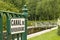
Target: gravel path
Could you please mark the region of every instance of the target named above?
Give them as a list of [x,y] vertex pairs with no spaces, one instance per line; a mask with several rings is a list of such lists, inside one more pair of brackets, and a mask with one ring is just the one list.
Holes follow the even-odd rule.
[[59,27],[54,27],[56,28],[53,28],[45,30],[35,33],[28,35],[27,34],[27,39],[40,35],[51,31],[57,29]]

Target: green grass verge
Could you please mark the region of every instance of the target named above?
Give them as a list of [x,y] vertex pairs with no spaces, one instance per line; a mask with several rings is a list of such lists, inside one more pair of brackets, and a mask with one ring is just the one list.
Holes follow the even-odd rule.
[[40,35],[29,39],[27,40],[60,40],[60,36],[57,35],[57,30],[53,30],[53,31]]

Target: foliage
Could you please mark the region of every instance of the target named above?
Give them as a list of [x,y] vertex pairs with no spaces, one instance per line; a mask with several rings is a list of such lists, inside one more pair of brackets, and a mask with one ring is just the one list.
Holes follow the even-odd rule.
[[[38,1],[34,0],[30,0],[32,1],[26,1],[26,3],[28,6],[29,11],[29,15],[30,15],[28,19],[31,20],[50,20],[57,19],[59,15],[60,12],[57,12],[60,10],[59,7],[60,3],[59,5],[59,0],[36,0]],[[58,9],[59,9],[59,10],[58,11]]]
[[[12,4],[21,12],[23,11],[21,10],[23,5],[26,4],[27,4],[29,10],[28,11],[29,14],[28,19],[31,20],[48,20],[57,19],[59,15],[60,11],[59,12],[60,8],[60,1],[58,0],[1,0],[7,3],[11,3]],[[10,10],[13,9],[12,7]],[[14,8],[14,10],[15,10],[15,9]]]
[[10,3],[14,5],[19,11],[20,12],[22,12],[22,10],[21,10],[23,6],[23,4],[26,2],[23,0],[1,0],[7,3]]
[[30,26],[34,26],[34,22],[36,21],[27,21],[27,25]]
[[22,10],[21,10],[24,4],[26,4],[29,10],[28,9],[29,17],[28,15],[28,20],[50,20],[57,19],[59,17],[60,13],[59,9],[60,11],[60,0],[1,0],[7,3],[10,3],[14,5],[12,6],[14,6],[20,11],[18,12],[22,12]]
[[9,11],[15,12],[19,12],[19,11],[16,7],[15,8],[13,4],[8,3],[1,1],[0,2],[0,10]]

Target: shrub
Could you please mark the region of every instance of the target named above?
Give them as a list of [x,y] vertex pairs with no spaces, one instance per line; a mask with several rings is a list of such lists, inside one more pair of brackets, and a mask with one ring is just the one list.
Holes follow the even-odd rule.
[[20,11],[15,7],[14,6],[13,4],[8,3],[1,1],[0,2],[0,10],[7,11],[18,12]]

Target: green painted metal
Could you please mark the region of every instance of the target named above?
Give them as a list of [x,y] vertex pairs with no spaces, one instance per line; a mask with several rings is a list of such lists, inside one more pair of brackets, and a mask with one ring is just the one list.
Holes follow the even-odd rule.
[[[7,17],[6,22],[6,29],[7,27],[6,31],[7,30],[6,34],[7,32],[6,40],[15,40],[15,38],[17,38],[17,40],[20,40],[19,37],[21,37],[21,40],[28,40],[27,39],[27,17],[28,15],[26,6],[25,4],[22,10],[23,10],[23,13],[19,14],[21,13],[10,12],[4,11],[0,11],[0,40],[4,40],[3,37],[3,23],[2,18],[3,20],[3,15],[6,15],[6,19]],[[11,26],[10,25],[10,19],[12,18],[25,18],[25,32],[17,34],[15,34],[11,35],[10,30]],[[15,36],[16,36],[16,37],[15,37]]]
[[26,5],[24,5],[23,10],[22,8],[23,12],[24,16],[25,14],[24,18],[25,16],[25,33],[22,34],[22,40],[27,40],[27,35],[26,37],[27,33],[27,19],[28,13],[27,12],[28,8],[27,10]]
[[12,35],[12,40],[14,40],[14,35]]
[[3,14],[1,12],[0,17],[0,40],[3,40],[3,27],[2,16]]

